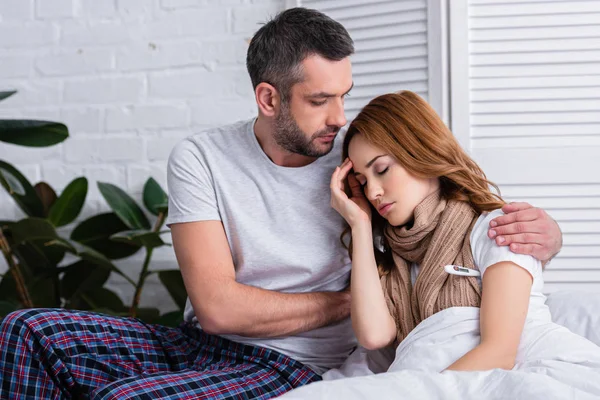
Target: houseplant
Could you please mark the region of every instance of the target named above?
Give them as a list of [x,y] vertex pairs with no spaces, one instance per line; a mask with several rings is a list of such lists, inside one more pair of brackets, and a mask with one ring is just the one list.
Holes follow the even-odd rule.
[[[87,310],[138,317],[146,321],[174,325],[180,321],[186,297],[183,281],[178,270],[153,271],[149,269],[153,252],[157,247],[168,246],[161,237],[162,229],[167,213],[167,194],[153,178],[148,178],[143,191],[143,202],[147,212],[156,217],[152,226],[142,208],[123,190],[109,183],[99,181],[98,188],[113,212],[93,216],[76,224],[67,237],[66,232],[75,224],[87,197],[88,181],[84,176],[71,181],[59,195],[46,181],[32,185],[18,169],[6,161],[0,159],[0,183],[27,217],[17,221],[0,221],[0,247],[9,269],[0,279],[0,317],[16,309],[35,307],[60,307]],[[0,141],[30,147],[48,147],[62,142],[69,137],[68,129],[63,123],[29,120],[0,120]],[[140,297],[147,278],[156,273],[180,310],[160,315],[158,309],[140,307]],[[132,279],[117,267],[113,261],[132,256],[143,248],[146,253],[138,280]],[[105,286],[111,274],[118,274],[131,285],[134,292],[132,304],[126,306],[118,295]],[[0,92],[0,101],[12,96],[16,92]]]

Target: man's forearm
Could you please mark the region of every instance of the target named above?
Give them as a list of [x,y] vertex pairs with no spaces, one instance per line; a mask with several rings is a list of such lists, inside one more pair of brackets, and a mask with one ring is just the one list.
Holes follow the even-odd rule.
[[337,322],[349,316],[350,312],[350,294],[346,292],[321,292],[294,294],[283,293],[262,289],[233,282],[218,285],[220,291],[204,304],[195,305],[196,314],[203,329],[210,333],[219,334],[233,334],[252,337],[269,337],[286,336],[314,329]]

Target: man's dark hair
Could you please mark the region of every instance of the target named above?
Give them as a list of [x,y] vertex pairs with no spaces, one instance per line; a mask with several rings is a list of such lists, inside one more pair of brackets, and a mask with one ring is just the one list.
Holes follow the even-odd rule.
[[307,56],[318,55],[332,61],[339,61],[351,55],[354,51],[353,42],[345,28],[340,23],[318,11],[299,7],[289,9],[280,13],[260,28],[251,40],[247,54],[246,64],[254,89],[262,82],[270,83],[281,93],[284,102],[289,100],[291,87],[303,79],[301,63]]

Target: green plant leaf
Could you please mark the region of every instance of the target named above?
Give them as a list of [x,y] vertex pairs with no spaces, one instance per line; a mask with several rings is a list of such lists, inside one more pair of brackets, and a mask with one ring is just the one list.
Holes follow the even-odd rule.
[[118,243],[109,239],[113,234],[127,230],[128,228],[115,213],[103,213],[89,218],[81,222],[72,232],[70,238],[97,251],[110,259],[118,259],[128,257],[136,253],[142,247],[131,243]]
[[169,270],[167,271],[161,271],[158,273],[160,281],[161,281],[167,290],[174,301],[181,310],[184,310],[187,298],[187,294],[181,273],[179,270]]
[[81,178],[74,179],[63,191],[51,208],[48,214],[48,219],[54,226],[58,227],[66,225],[74,221],[80,213],[85,201],[88,189],[88,180],[84,177],[79,177]]
[[21,263],[24,263],[30,274],[34,275],[45,269],[55,269],[64,257],[65,253],[65,249],[51,245],[51,242],[57,239],[38,239],[24,242],[17,245],[14,250]]
[[121,271],[117,269],[111,261],[100,253],[84,245],[79,244],[72,242],[75,246],[77,250],[77,254],[83,259],[90,262],[108,269],[114,270],[120,274],[124,275]]
[[39,182],[33,187],[40,200],[43,206],[44,211],[44,215],[47,216],[50,209],[57,199],[57,196],[54,190],[50,185],[45,182]]
[[42,218],[35,218],[24,218],[13,224],[11,228],[12,236],[15,243],[22,243],[27,241],[42,240],[48,241],[59,238],[59,237],[54,228],[48,221]]
[[99,182],[98,187],[102,195],[112,209],[130,229],[150,229],[150,224],[146,216],[136,202],[126,193],[121,189],[114,185],[107,183]]
[[[0,183],[9,193],[13,198],[17,204],[23,211],[26,214],[33,217],[45,218],[43,206],[35,190],[27,179],[13,166],[5,162],[0,160]],[[15,185],[17,181],[19,185],[18,189],[10,186],[12,185],[8,183],[6,179],[6,173],[13,176],[10,179],[13,185]]]
[[114,265],[107,257],[95,250],[78,242],[61,238],[57,238],[47,243],[47,244],[62,248],[69,252],[78,256],[82,259],[91,263],[115,272],[123,277],[135,287],[135,282]]
[[60,248],[72,254],[77,255],[78,255],[78,250],[75,246],[74,243],[66,239],[58,237],[54,239],[50,240],[44,242],[44,245],[50,247]]
[[153,324],[158,323],[158,322],[160,318],[160,311],[156,308],[138,308],[136,311],[136,317],[142,320],[147,323]]
[[27,284],[34,306],[39,307],[48,307],[53,308],[62,306],[57,302],[61,301],[55,296],[56,291],[55,286],[58,282],[50,275],[54,272],[46,269],[47,274],[43,276],[39,276]]
[[117,311],[102,307],[98,307],[100,308],[95,308],[91,309],[92,312],[101,314],[105,314],[111,316],[119,316],[124,317],[128,316],[128,314],[125,310]]
[[[47,270],[41,270],[34,276],[24,274],[25,282],[29,293],[33,302],[34,306],[45,307],[56,307],[61,305],[56,304],[54,293],[54,282],[52,277],[55,271]],[[7,273],[2,279],[0,283],[0,299],[11,303],[20,304],[20,299],[12,273]]]
[[146,207],[152,214],[157,215],[161,212],[165,212],[168,207],[168,199],[167,195],[158,183],[153,178],[149,178],[146,182],[144,186],[143,195],[143,200]]
[[10,230],[10,229],[15,222],[14,221],[4,220],[0,220],[0,230],[1,228],[4,232],[5,233]]
[[164,325],[162,326],[176,327],[180,325],[183,321],[183,313],[180,309],[179,311],[174,311],[166,313],[160,316],[159,321],[158,319],[157,324]]
[[68,300],[80,294],[94,289],[103,287],[110,275],[111,271],[101,266],[89,262],[85,260],[81,260],[67,267],[67,271],[63,274],[61,282],[61,293],[62,297]]
[[0,141],[23,146],[34,147],[48,147],[59,143],[63,141],[69,136],[68,129],[64,124],[56,122],[32,120],[0,120]]
[[0,101],[1,101],[17,93],[17,91],[4,91],[0,92]]
[[5,188],[6,188],[10,195],[16,194],[21,196],[25,196],[25,189],[16,177],[9,171],[5,169],[0,167],[0,181]]
[[116,293],[109,289],[105,288],[98,288],[91,290],[82,295],[82,299],[90,305],[94,309],[103,308],[118,313],[125,312],[126,308],[122,300]]
[[153,248],[163,246],[165,243],[161,238],[159,233],[145,230],[132,230],[120,232],[111,236],[110,239],[117,242],[127,243],[131,243],[138,246],[142,246],[148,248]]
[[14,311],[18,310],[20,307],[16,304],[12,302],[4,301],[0,301],[0,319],[4,317]]
[[12,302],[19,302],[19,296],[17,288],[16,283],[13,276],[11,272],[7,272],[2,278],[0,282],[0,300]]

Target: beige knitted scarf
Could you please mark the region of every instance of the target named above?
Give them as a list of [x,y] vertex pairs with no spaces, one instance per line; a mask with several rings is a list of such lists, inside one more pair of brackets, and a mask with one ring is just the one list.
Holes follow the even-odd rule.
[[[394,264],[388,274],[382,276],[381,281],[388,307],[397,327],[396,346],[423,320],[444,309],[455,306],[472,306],[479,307],[481,296],[479,282],[473,277],[451,275],[445,272],[444,266],[450,264],[475,269],[470,244],[470,232],[479,215],[468,203],[443,199],[438,190],[423,200],[414,211],[414,222],[411,228],[387,226],[384,233],[388,245],[392,252]],[[413,289],[411,281],[411,263],[419,264],[419,272]]]

